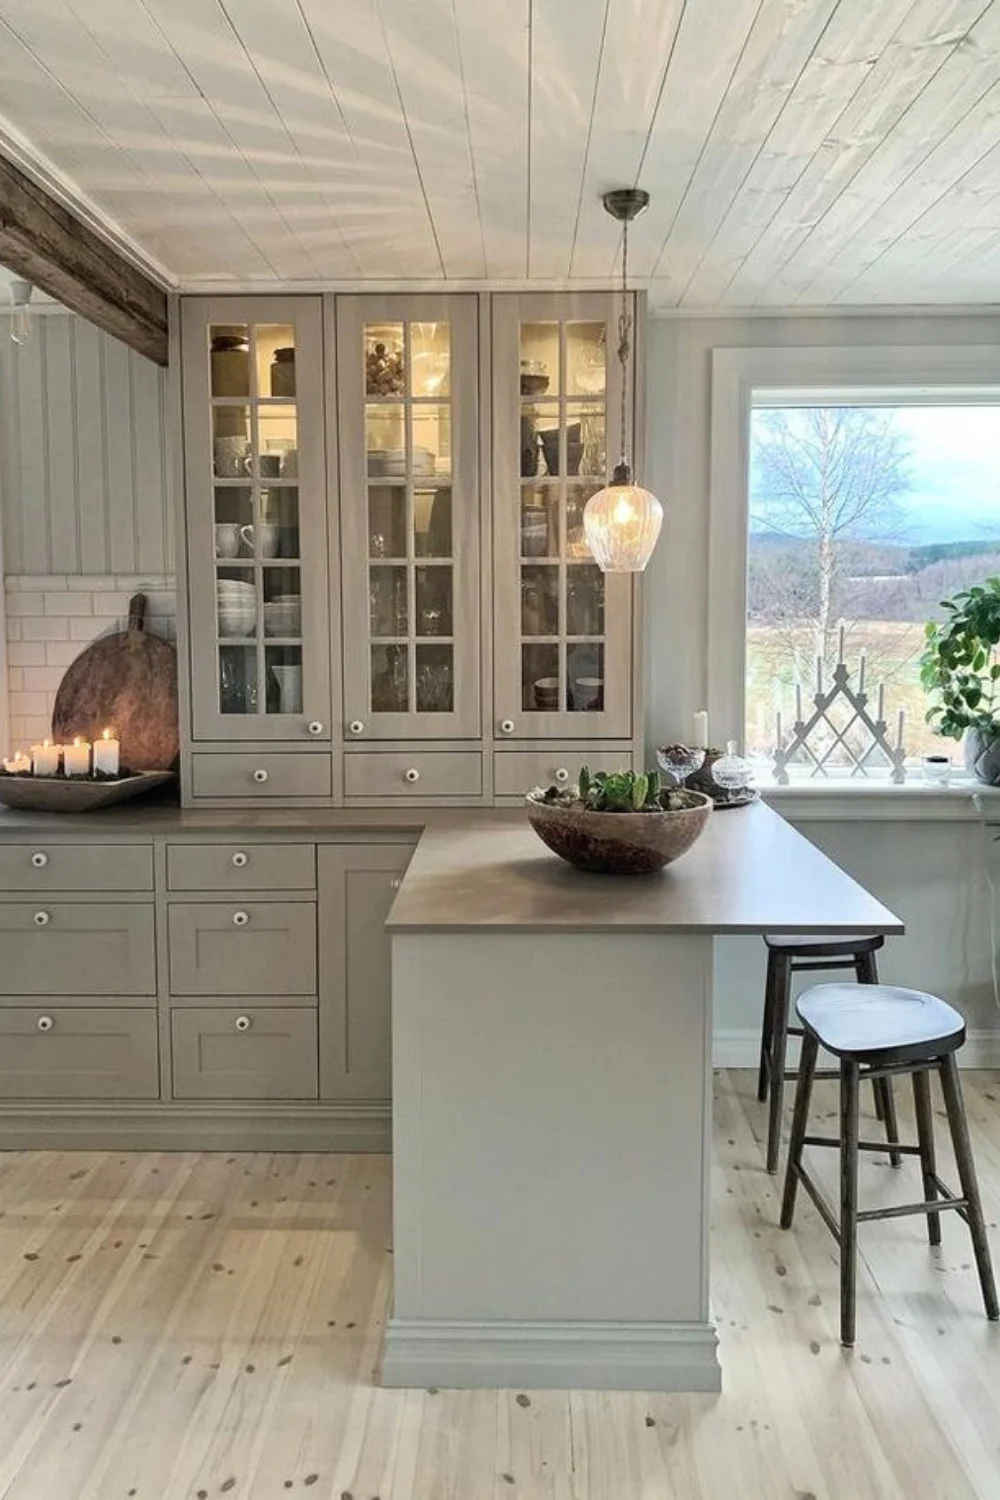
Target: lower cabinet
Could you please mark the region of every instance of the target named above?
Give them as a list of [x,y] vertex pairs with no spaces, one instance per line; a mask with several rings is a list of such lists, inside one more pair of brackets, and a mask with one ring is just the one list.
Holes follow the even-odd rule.
[[159,1096],[157,1018],[155,1008],[74,1006],[0,1008],[0,1100],[153,1100]]
[[249,1003],[240,1008],[201,1007],[172,1010],[171,1029],[174,1097],[178,1099],[278,1100],[304,1100],[317,1098],[317,1030],[315,1009],[303,1007],[257,1007]]
[[384,924],[413,850],[413,844],[329,845],[318,849],[320,1084],[320,1098],[387,1102],[391,1097],[391,977],[390,942]]

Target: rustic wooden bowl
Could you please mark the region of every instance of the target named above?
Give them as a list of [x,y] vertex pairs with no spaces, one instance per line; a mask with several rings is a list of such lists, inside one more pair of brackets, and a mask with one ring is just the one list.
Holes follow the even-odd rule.
[[76,813],[92,811],[143,795],[174,780],[174,773],[159,771],[129,774],[115,780],[97,780],[86,778],[42,777],[15,775],[0,775],[0,803],[14,809],[63,813]]
[[553,852],[577,868],[589,872],[630,875],[655,873],[687,852],[702,834],[712,811],[712,799],[704,794],[691,792],[698,798],[698,805],[680,810],[633,813],[592,812],[581,808],[547,804],[530,794],[527,799],[529,822],[536,833]]

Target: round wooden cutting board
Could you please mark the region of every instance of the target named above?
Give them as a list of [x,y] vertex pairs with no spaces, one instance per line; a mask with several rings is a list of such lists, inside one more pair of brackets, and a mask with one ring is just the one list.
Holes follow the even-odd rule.
[[179,728],[176,649],[172,643],[147,633],[144,627],[146,598],[138,593],[130,601],[127,627],[95,640],[70,665],[57,691],[52,720],[52,734],[56,743],[65,743],[80,735],[93,742],[109,727],[120,742],[120,766],[136,771],[176,769],[179,751]]

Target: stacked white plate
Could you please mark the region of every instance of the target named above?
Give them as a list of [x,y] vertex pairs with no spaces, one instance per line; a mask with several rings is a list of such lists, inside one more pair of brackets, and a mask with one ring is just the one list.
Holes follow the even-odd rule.
[[300,594],[278,596],[274,600],[265,602],[263,608],[265,636],[280,637],[296,638],[300,636],[302,615]]
[[[368,449],[368,472],[373,477],[405,478],[407,471],[405,449]],[[414,475],[425,476],[434,475],[436,466],[435,453],[416,445],[412,450],[411,471]]]
[[222,637],[240,637],[252,634],[257,624],[257,606],[255,583],[221,577],[217,581],[217,609],[219,632]]

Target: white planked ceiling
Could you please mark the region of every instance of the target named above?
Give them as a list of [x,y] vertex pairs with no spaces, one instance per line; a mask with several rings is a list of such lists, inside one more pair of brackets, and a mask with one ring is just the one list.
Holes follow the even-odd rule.
[[596,285],[615,275],[620,235],[599,204],[603,190],[638,181],[653,199],[632,235],[631,264],[658,309],[984,304],[1000,298],[1000,0],[0,0],[0,148],[111,232],[162,277],[185,288],[430,283]]

